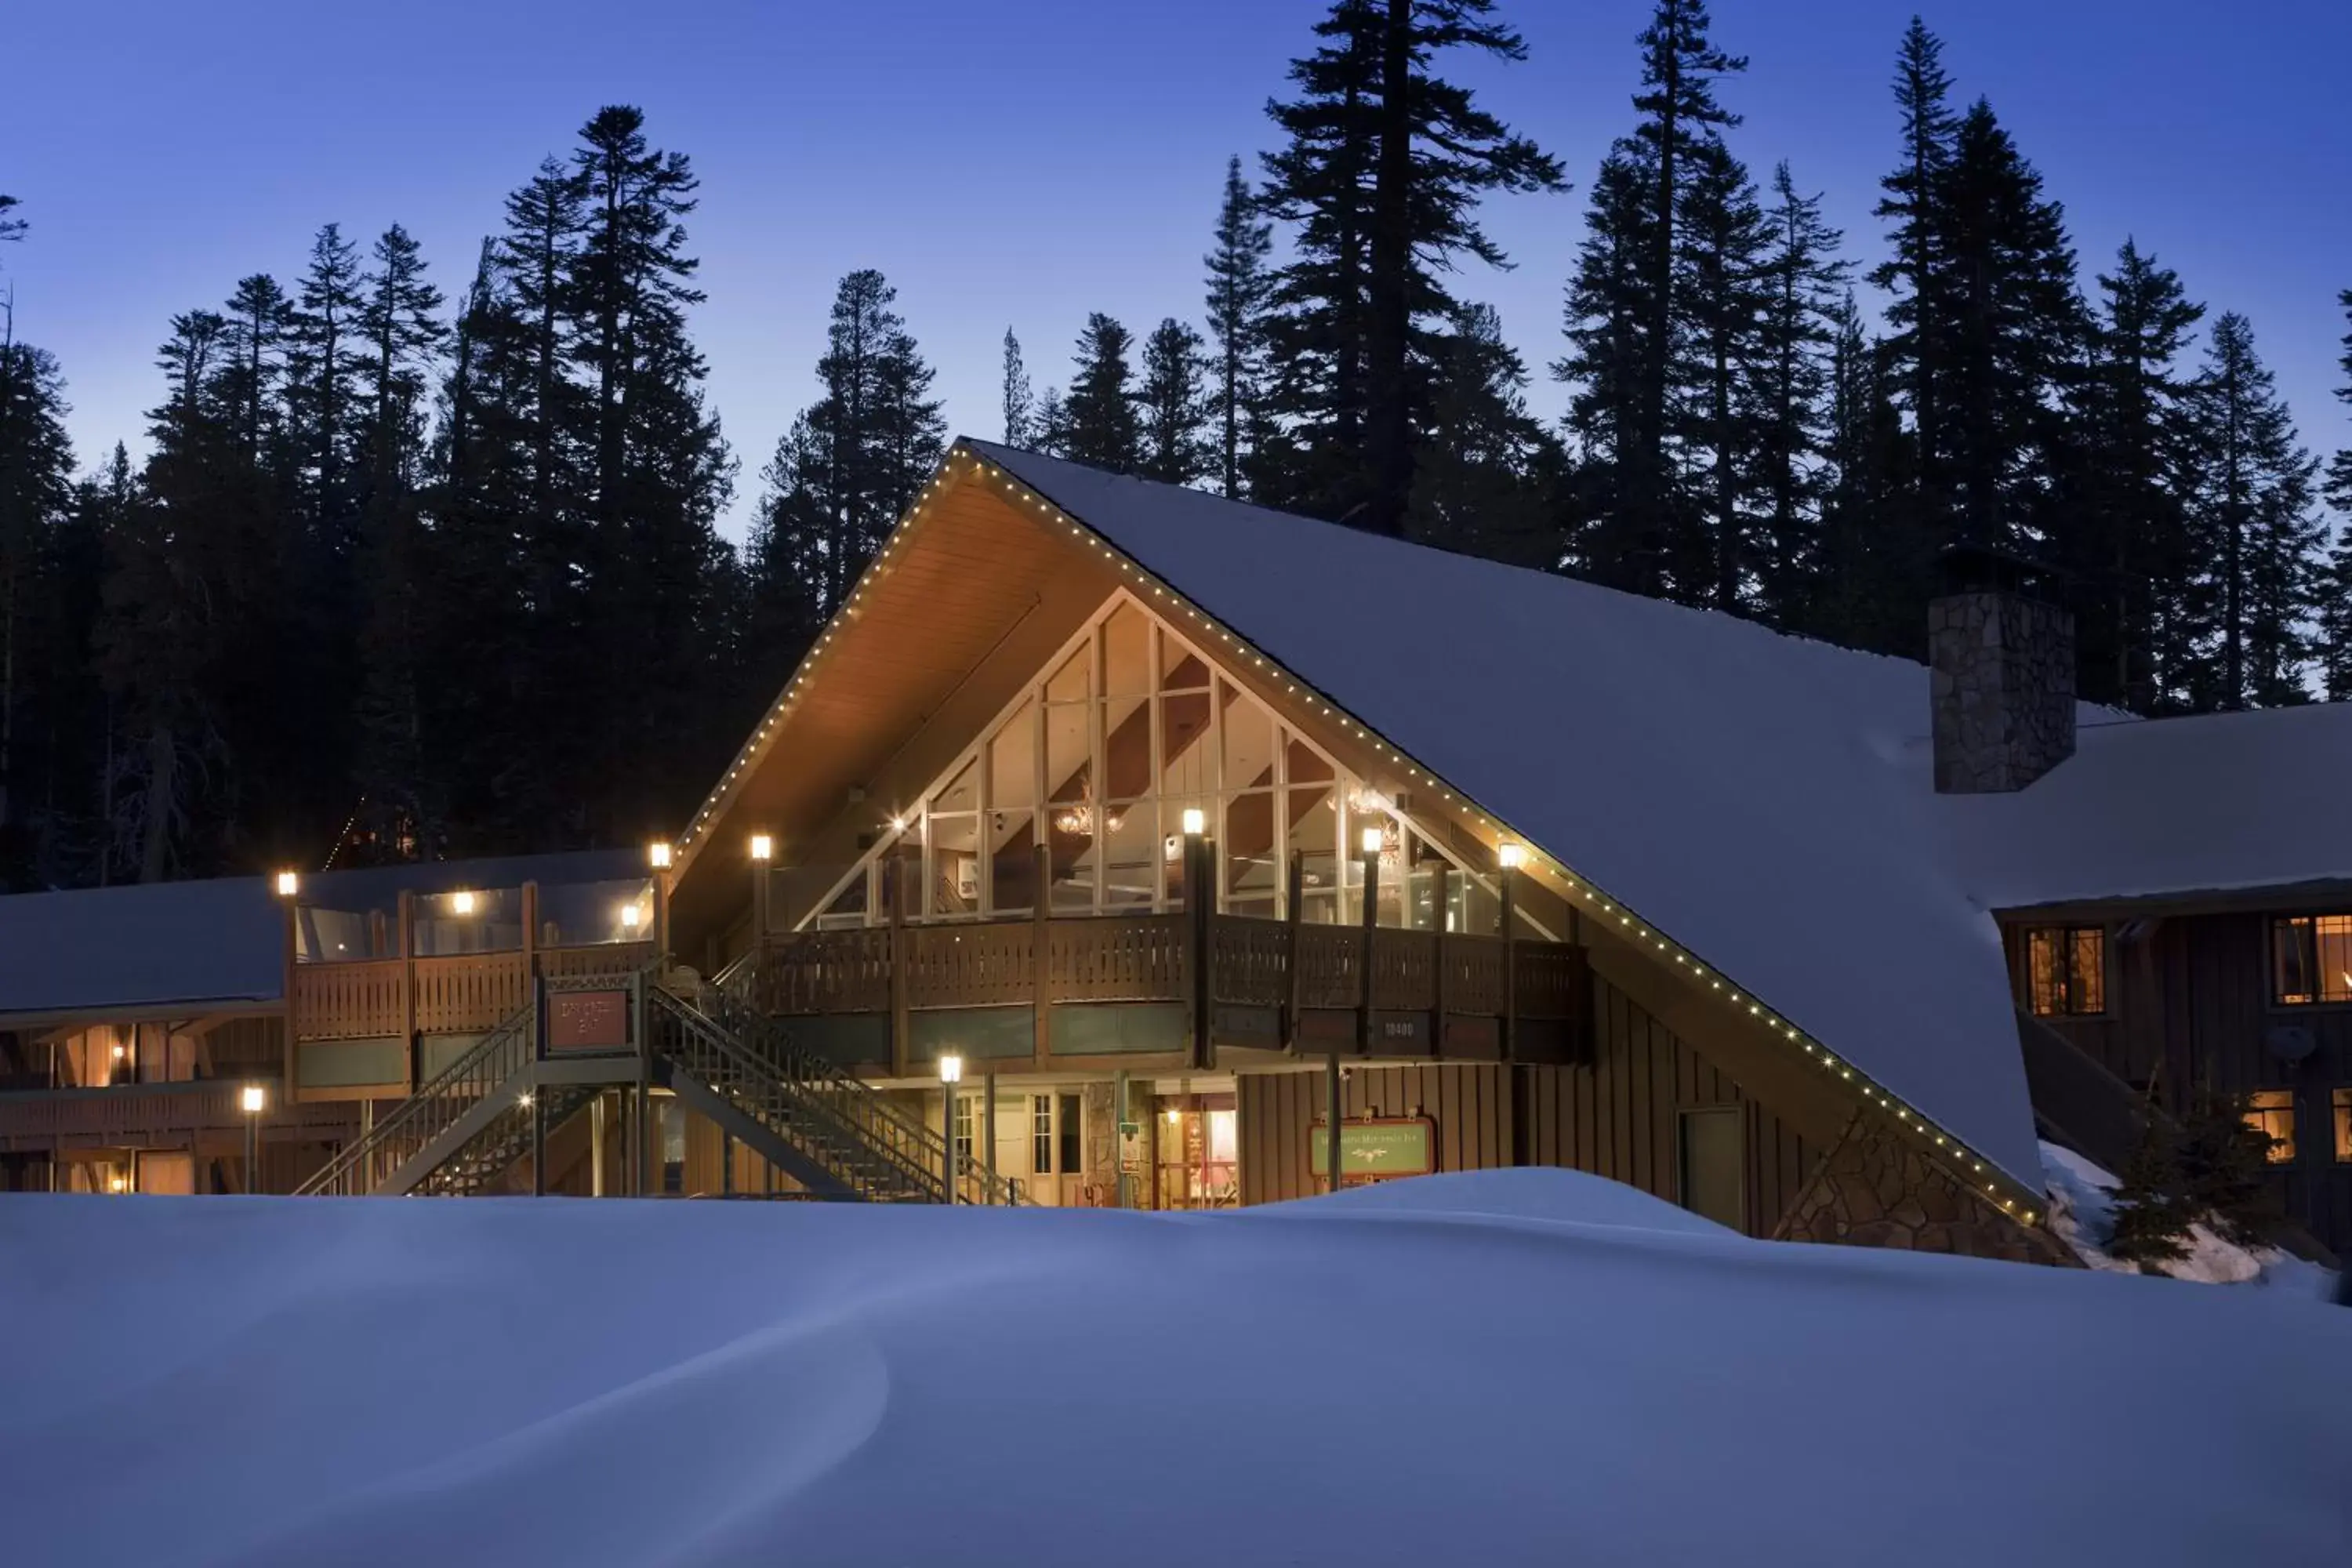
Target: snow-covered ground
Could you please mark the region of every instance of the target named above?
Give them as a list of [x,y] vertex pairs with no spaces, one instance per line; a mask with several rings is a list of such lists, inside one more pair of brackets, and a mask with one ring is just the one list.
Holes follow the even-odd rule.
[[[2077,1152],[2046,1142],[2041,1145],[2052,1230],[2094,1269],[2130,1273],[2141,1272],[2137,1264],[2114,1259],[2105,1250],[2113,1230],[2113,1194],[2121,1184],[2116,1175]],[[2333,1273],[2276,1247],[2247,1247],[2224,1239],[2204,1223],[2191,1223],[2183,1258],[2157,1266],[2159,1271],[2174,1279],[2209,1284],[2255,1284],[2325,1299],[2336,1286]]]
[[709,1203],[37,1198],[0,1199],[0,1561],[13,1564],[1964,1564],[2352,1563],[2352,1312],[2284,1290],[2204,1291],[2154,1279],[1744,1240],[1629,1190],[1561,1171],[1436,1177],[1306,1204],[1199,1216]]

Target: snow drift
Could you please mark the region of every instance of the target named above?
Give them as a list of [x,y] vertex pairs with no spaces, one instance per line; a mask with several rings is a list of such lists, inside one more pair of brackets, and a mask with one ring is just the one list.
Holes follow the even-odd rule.
[[1520,1171],[1428,1179],[1329,1200],[1203,1216],[742,1204],[31,1198],[0,1203],[0,1538],[10,1563],[2335,1563],[2352,1559],[2352,1313],[2287,1292],[2198,1290],[2168,1280],[1745,1240],[1615,1185],[1568,1173]]

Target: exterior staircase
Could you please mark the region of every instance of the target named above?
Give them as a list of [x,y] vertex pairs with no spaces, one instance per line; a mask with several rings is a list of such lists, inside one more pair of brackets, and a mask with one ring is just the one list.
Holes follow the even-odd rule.
[[[782,1027],[751,1006],[740,982],[704,985],[691,1000],[663,988],[649,972],[635,976],[647,1078],[798,1181],[814,1197],[851,1201],[937,1203],[950,1201],[944,1137],[823,1056],[797,1048]],[[500,1024],[296,1190],[300,1195],[466,1195],[498,1190],[532,1145],[535,1114],[542,1139],[611,1084],[636,1082],[640,1065],[635,1051],[550,1064],[540,1048],[536,1001]],[[1020,1186],[973,1160],[958,1171],[954,1202],[1009,1205],[1023,1201]]]

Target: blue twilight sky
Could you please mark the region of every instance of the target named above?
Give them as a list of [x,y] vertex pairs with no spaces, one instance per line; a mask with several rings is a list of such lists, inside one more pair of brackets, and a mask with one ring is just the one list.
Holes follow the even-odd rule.
[[[1038,385],[1065,379],[1070,343],[1088,310],[1108,310],[1140,331],[1165,314],[1199,317],[1201,267],[1226,155],[1271,144],[1263,108],[1325,7],[1320,0],[863,0],[854,5],[592,0],[539,3],[13,0],[0,28],[0,190],[20,196],[33,232],[3,257],[20,334],[61,356],[85,464],[119,437],[138,443],[159,383],[150,361],[172,311],[220,301],[247,271],[295,275],[313,228],[332,219],[363,240],[395,220],[419,236],[445,291],[461,286],[507,193],[605,101],[643,105],[656,144],[689,152],[704,184],[692,231],[709,299],[694,323],[711,364],[710,391],[744,467],[730,532],[738,531],[761,462],[812,385],[832,285],[848,268],[880,267],[939,378],[954,430],[996,436],[999,335],[1013,327]],[[2339,289],[2352,286],[2352,148],[2340,72],[2352,53],[2352,4],[2320,0],[1945,0],[1928,12],[1962,99],[1987,94],[2065,207],[2087,274],[2128,234],[2181,272],[2193,298],[2246,312],[2315,451],[2352,443],[2335,386]],[[1486,222],[1517,266],[1465,274],[1460,292],[1492,301],[1538,377],[1531,401],[1552,417],[1565,399],[1539,369],[1559,353],[1560,286],[1582,226],[1583,194],[1609,139],[1625,130],[1645,0],[1503,0],[1531,48],[1524,65],[1455,64],[1490,107],[1564,160],[1577,192],[1491,203]],[[1915,0],[1716,0],[1717,41],[1753,60],[1722,96],[1748,118],[1735,142],[1760,180],[1785,156],[1804,188],[1822,189],[1864,266],[1881,253],[1874,182],[1895,157],[1891,58]]]

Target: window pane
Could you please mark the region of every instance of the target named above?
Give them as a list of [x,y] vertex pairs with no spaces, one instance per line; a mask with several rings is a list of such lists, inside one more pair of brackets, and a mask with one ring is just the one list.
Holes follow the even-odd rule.
[[2295,1156],[2294,1094],[2291,1089],[2254,1090],[2248,1098],[2245,1123],[2272,1139],[2266,1159],[2273,1164],[2292,1164]]
[[1437,929],[1442,918],[1437,905],[1442,883],[1450,902],[1454,868],[1417,834],[1407,833],[1404,839],[1409,861],[1403,890],[1404,921],[1412,930],[1427,931]]
[[1161,702],[1161,795],[1206,795],[1215,790],[1214,759],[1207,743],[1210,713],[1208,694],[1203,691],[1162,697]]
[[1083,1165],[1081,1141],[1082,1120],[1081,1099],[1078,1095],[1064,1095],[1059,1098],[1059,1171],[1066,1174],[1080,1173]]
[[862,870],[847,882],[819,915],[816,924],[825,927],[857,926],[865,924],[867,907],[867,877]]
[[991,911],[996,914],[1029,913],[1034,908],[1035,893],[1034,816],[1026,809],[1016,812],[992,812],[988,816],[991,843]]
[[1301,860],[1303,901],[1301,919],[1311,922],[1334,923],[1340,918],[1337,858],[1338,827],[1337,792],[1333,786],[1290,789],[1286,815],[1288,819],[1285,865],[1294,852]]
[[1097,862],[1097,814],[1090,805],[1055,808],[1048,817],[1052,859],[1051,884],[1051,909],[1056,913],[1089,913],[1095,910],[1095,868]]
[[1042,1094],[1032,1097],[1032,1173],[1049,1174],[1054,1171],[1053,1104],[1053,1097]]
[[1106,862],[1105,909],[1150,907],[1156,893],[1159,867],[1159,831],[1151,801],[1115,802],[1106,814],[1104,848]]
[[1147,695],[1150,687],[1149,648],[1150,627],[1148,618],[1132,605],[1122,605],[1107,618],[1103,627],[1105,671],[1104,689],[1107,696]]
[[1150,794],[1151,787],[1151,746],[1150,700],[1143,696],[1108,698],[1102,705],[1105,795],[1110,798],[1135,798]]
[[1230,684],[1220,681],[1219,697],[1222,709],[1223,765],[1223,786],[1227,791],[1271,787],[1274,782],[1275,727],[1271,715],[1256,701]]
[[1329,782],[1337,778],[1333,765],[1303,742],[1292,737],[1286,742],[1288,783],[1295,785],[1309,783]]
[[2069,933],[2072,950],[2070,968],[2070,996],[2074,1013],[2091,1016],[2104,1014],[2105,930],[2098,928],[2079,928]]
[[1224,837],[1219,848],[1224,866],[1224,892],[1222,906],[1225,912],[1265,918],[1276,916],[1283,870],[1275,849],[1273,829],[1275,796],[1269,791],[1234,796],[1226,804]]
[[929,808],[933,814],[972,811],[978,808],[979,766],[976,759],[963,765],[933,797]]
[[933,916],[974,913],[979,908],[979,827],[977,816],[961,815],[932,817],[929,825],[932,870],[927,911]]
[[1164,691],[1200,689],[1204,691],[1210,684],[1210,670],[1205,662],[1178,641],[1163,633],[1162,640],[1160,689]]
[[2315,973],[2313,976],[2318,999],[2325,1002],[2352,1001],[2352,915],[2322,915],[2311,921],[2315,934]]
[[1036,800],[1034,775],[1035,704],[1026,700],[989,742],[991,807],[1025,807]]
[[2059,1013],[2062,984],[2058,968],[2059,950],[2056,931],[2037,929],[2027,932],[2029,995],[2032,1013],[2047,1017]]
[[2352,1163],[2352,1088],[2336,1088],[2332,1092],[2334,1135],[2334,1157],[2337,1163]]
[[2273,925],[2273,939],[2276,1000],[2283,1004],[2302,1004],[2313,1001],[2311,977],[2315,958],[2311,923],[2307,919],[2277,920]]
[[1045,774],[1046,800],[1055,804],[1074,804],[1090,798],[1092,783],[1089,752],[1088,721],[1089,709],[1084,705],[1055,705],[1045,710]]
[[1076,649],[1047,679],[1046,698],[1049,702],[1083,701],[1092,695],[1091,679],[1092,647],[1090,639]]

